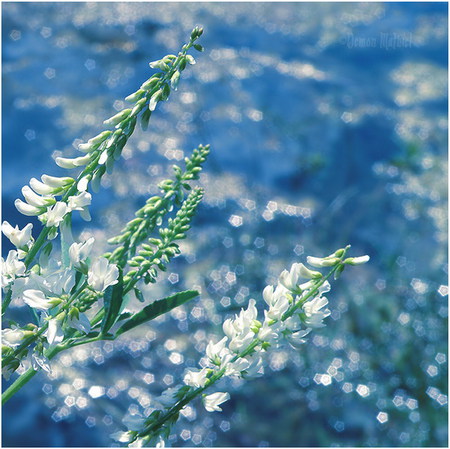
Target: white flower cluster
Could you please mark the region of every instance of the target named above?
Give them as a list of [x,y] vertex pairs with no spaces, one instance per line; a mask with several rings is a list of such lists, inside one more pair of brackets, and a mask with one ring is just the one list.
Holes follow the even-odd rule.
[[62,200],[58,201],[56,197],[62,195],[71,187],[75,180],[69,177],[55,177],[46,175],[42,175],[41,182],[35,178],[30,179],[30,186],[23,186],[22,191],[25,201],[18,199],[15,200],[15,205],[18,211],[27,216],[38,216],[39,220],[47,227],[58,227],[64,219],[67,214],[75,210],[80,211],[81,215],[85,220],[90,221],[90,216],[87,208],[91,203],[91,194],[85,191],[82,191],[75,195],[69,196],[67,202]]
[[[306,342],[305,337],[315,328],[325,327],[324,319],[330,315],[327,298],[322,295],[330,290],[330,285],[320,272],[311,270],[301,263],[294,263],[289,271],[284,270],[280,275],[276,286],[268,285],[263,292],[263,297],[268,307],[264,311],[264,319],[262,323],[257,320],[257,311],[255,299],[251,299],[246,310],[242,309],[240,313],[233,318],[227,319],[223,324],[224,337],[217,343],[210,342],[206,347],[207,366],[198,371],[188,370],[185,375],[184,383],[194,388],[204,387],[210,378],[220,371],[226,376],[233,376],[245,378],[262,375],[264,371],[264,357],[269,346],[278,346],[285,340],[295,348]],[[203,397],[203,402],[207,411],[221,411],[219,405],[229,399],[229,393],[218,392]],[[344,252],[337,252],[325,258],[308,258],[308,263],[313,266],[328,267],[336,266],[343,261],[337,257]],[[354,265],[368,262],[368,255],[360,258],[347,259],[343,263]]]
[[[206,356],[201,360],[202,370],[186,370],[184,378],[184,385],[166,390],[154,402],[155,410],[148,420],[141,416],[131,416],[123,421],[129,430],[112,434],[113,438],[134,447],[155,443],[155,438],[161,438],[161,430],[170,428],[174,411],[181,410],[188,401],[201,394],[205,408],[208,412],[221,411],[221,405],[231,398],[228,392],[215,392],[207,395],[202,393],[223,377],[230,376],[241,378],[257,377],[264,373],[264,360],[269,347],[276,347],[286,342],[295,348],[304,343],[306,337],[312,329],[324,327],[324,319],[330,315],[327,298],[322,296],[330,290],[330,285],[327,279],[334,273],[335,280],[347,265],[359,265],[367,262],[370,258],[366,256],[343,259],[349,246],[323,258],[308,257],[307,262],[314,267],[329,267],[331,271],[325,276],[320,272],[309,269],[301,263],[294,263],[289,271],[285,270],[281,273],[275,286],[269,285],[263,290],[263,297],[267,306],[264,311],[264,318],[262,322],[257,319],[258,313],[255,299],[250,299],[248,307],[233,318],[226,319],[223,325],[224,337],[216,343],[210,341],[206,348]],[[144,428],[151,425],[160,427],[150,432]]]
[[[114,264],[110,264],[106,258],[99,258],[90,263],[89,257],[94,241],[93,237],[82,243],[72,243],[68,251],[69,261],[67,266],[61,262],[41,256],[40,263],[27,271],[26,265],[21,259],[27,254],[26,250],[32,242],[31,223],[21,230],[17,226],[13,228],[6,220],[2,225],[2,231],[18,249],[10,250],[6,260],[1,259],[2,268],[1,279],[3,291],[11,296],[11,300],[22,301],[40,315],[40,327],[47,326],[42,334],[46,339],[47,347],[61,343],[64,338],[64,329],[75,329],[86,334],[90,332],[90,322],[87,316],[72,305],[77,271],[81,272],[85,276],[85,281],[80,281],[78,285],[83,288],[88,287],[95,292],[101,293],[109,286],[118,283],[119,268]],[[13,349],[22,343],[27,333],[20,329],[7,328],[2,331],[2,344]],[[39,367],[49,371],[49,365],[41,351],[33,351],[30,361],[35,370]],[[10,373],[10,369],[6,365],[4,373],[7,377]]]

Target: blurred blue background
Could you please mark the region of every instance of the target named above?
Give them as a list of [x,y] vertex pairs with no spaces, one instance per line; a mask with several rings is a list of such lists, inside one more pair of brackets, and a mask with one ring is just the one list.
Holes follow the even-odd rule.
[[[97,236],[99,254],[107,250],[106,242],[157,188],[157,183],[172,172],[170,167],[200,143],[211,143],[212,151],[200,181],[207,194],[179,256],[162,280],[148,295],[155,298],[178,289],[201,288],[201,298],[116,342],[83,347],[61,355],[51,377],[40,374],[3,408],[3,446],[111,446],[109,434],[121,428],[124,413],[147,413],[155,396],[181,381],[185,366],[196,366],[211,335],[221,333],[220,323],[262,291],[283,269],[309,255],[323,256],[350,242],[354,255],[370,254],[371,263],[345,272],[329,294],[332,312],[327,328],[316,331],[299,351],[284,349],[272,351],[265,377],[249,382],[230,383],[231,398],[222,413],[208,414],[197,401],[187,408],[167,444],[186,446],[447,446],[447,3],[21,3],[2,3],[3,73],[3,219],[22,226],[29,220],[16,212],[12,203],[32,176],[64,174],[50,159],[60,153],[74,156],[77,143],[102,131],[102,121],[125,106],[122,100],[152,74],[148,62],[177,51],[196,24],[205,28],[201,41],[206,50],[184,73],[178,91],[154,113],[148,132],[135,132],[113,174],[104,180],[104,189],[94,197],[91,224],[75,220],[76,232]],[[18,304],[14,311],[19,318],[24,311]]]

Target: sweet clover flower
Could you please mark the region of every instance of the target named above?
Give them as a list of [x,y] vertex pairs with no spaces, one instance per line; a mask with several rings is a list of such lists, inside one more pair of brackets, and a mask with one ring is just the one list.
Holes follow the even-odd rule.
[[87,241],[80,243],[74,243],[70,246],[69,250],[69,254],[71,265],[75,268],[82,270],[86,267],[86,259],[88,258],[95,240],[92,236]]
[[26,304],[35,309],[43,311],[49,310],[50,308],[54,307],[54,303],[49,300],[42,291],[34,289],[28,289],[23,292],[23,299]]
[[1,229],[3,233],[11,242],[16,248],[25,249],[30,242],[32,238],[32,233],[31,235],[33,225],[30,223],[25,226],[21,231],[16,224],[14,228],[6,220],[2,224]]
[[103,258],[99,258],[93,263],[88,272],[88,283],[93,289],[97,291],[102,292],[109,286],[114,285],[118,282],[119,271],[117,265],[109,263],[107,259],[102,257]]
[[1,339],[2,345],[5,345],[9,347],[14,348],[20,345],[24,337],[24,331],[18,328],[13,329],[11,328],[5,328],[7,329],[2,329],[1,334]]
[[208,412],[221,411],[222,411],[221,407],[218,406],[230,399],[230,397],[229,393],[225,392],[218,392],[205,396],[203,399],[204,404],[205,408]]
[[26,268],[25,264],[19,260],[18,252],[15,250],[10,250],[6,259],[1,258],[1,264],[2,268],[1,283],[3,289],[10,284],[19,276],[24,275]]
[[49,227],[58,226],[63,221],[65,216],[70,210],[68,206],[65,202],[57,202],[55,205],[47,210],[45,226]]
[[64,337],[64,333],[62,329],[62,324],[60,319],[56,318],[52,318],[48,320],[48,326],[47,330],[45,334],[49,345],[53,345],[62,342]]
[[202,387],[206,384],[207,378],[208,369],[206,368],[201,369],[203,370],[197,371],[193,371],[189,370],[186,374],[184,378],[184,383],[187,385],[198,388],[198,387]]

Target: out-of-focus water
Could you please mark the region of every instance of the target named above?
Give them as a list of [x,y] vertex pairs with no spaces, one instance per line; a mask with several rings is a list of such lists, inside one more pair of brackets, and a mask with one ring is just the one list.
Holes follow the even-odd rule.
[[50,159],[56,150],[74,156],[77,143],[100,132],[103,120],[124,106],[122,100],[152,74],[147,63],[177,50],[197,23],[206,29],[201,41],[206,49],[184,73],[178,91],[155,112],[148,132],[137,131],[100,194],[94,197],[91,224],[74,221],[77,231],[94,234],[101,243],[120,229],[170,171],[170,167],[200,143],[211,143],[212,152],[200,181],[207,194],[180,256],[170,267],[165,280],[148,293],[152,297],[195,286],[202,288],[202,297],[126,338],[62,354],[51,378],[41,374],[3,408],[3,446],[111,446],[108,435],[120,428],[124,412],[145,414],[160,391],[181,381],[185,366],[196,366],[211,334],[220,335],[220,322],[254,297],[286,267],[308,255],[324,255],[350,242],[356,255],[370,254],[370,264],[346,272],[328,295],[333,312],[326,328],[318,331],[298,353],[284,349],[273,352],[264,378],[230,384],[231,398],[222,413],[208,414],[197,401],[187,409],[167,442],[175,446],[447,446],[447,3],[3,3],[3,219],[22,225],[29,221],[14,210],[13,201],[31,176],[64,174]]

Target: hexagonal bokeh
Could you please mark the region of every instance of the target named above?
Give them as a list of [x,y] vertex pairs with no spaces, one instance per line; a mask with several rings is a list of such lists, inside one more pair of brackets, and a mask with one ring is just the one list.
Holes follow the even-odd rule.
[[[207,413],[199,400],[187,405],[165,444],[173,446],[276,446],[447,446],[447,369],[447,3],[295,3],[3,2],[3,218],[21,227],[30,220],[17,212],[12,204],[32,176],[64,174],[52,161],[52,156],[75,156],[77,144],[103,130],[102,121],[125,106],[124,99],[152,74],[147,63],[177,50],[197,23],[206,29],[201,40],[205,50],[184,73],[177,91],[154,112],[148,131],[136,130],[113,173],[104,178],[101,192],[94,196],[89,224],[74,216],[74,232],[97,237],[97,255],[107,250],[106,238],[116,234],[171,172],[171,166],[190,154],[199,143],[210,143],[212,150],[199,182],[207,192],[181,252],[157,285],[144,291],[151,299],[189,288],[201,289],[201,297],[116,340],[78,347],[59,355],[51,374],[41,373],[3,407],[3,447],[85,447],[118,445],[108,435],[124,428],[123,417],[146,416],[156,396],[182,382],[185,368],[198,366],[208,341],[222,336],[221,323],[255,298],[262,313],[262,289],[295,261],[305,261],[307,255],[323,256],[349,243],[355,255],[370,254],[370,264],[346,270],[327,295],[332,313],[325,328],[316,330],[298,350],[282,348],[271,351],[263,377],[248,382],[231,380],[220,387],[232,395],[221,413]],[[24,305],[16,303],[12,309],[15,320],[28,319]],[[137,299],[128,306],[135,311],[141,306]],[[4,240],[3,255],[12,247]]]

